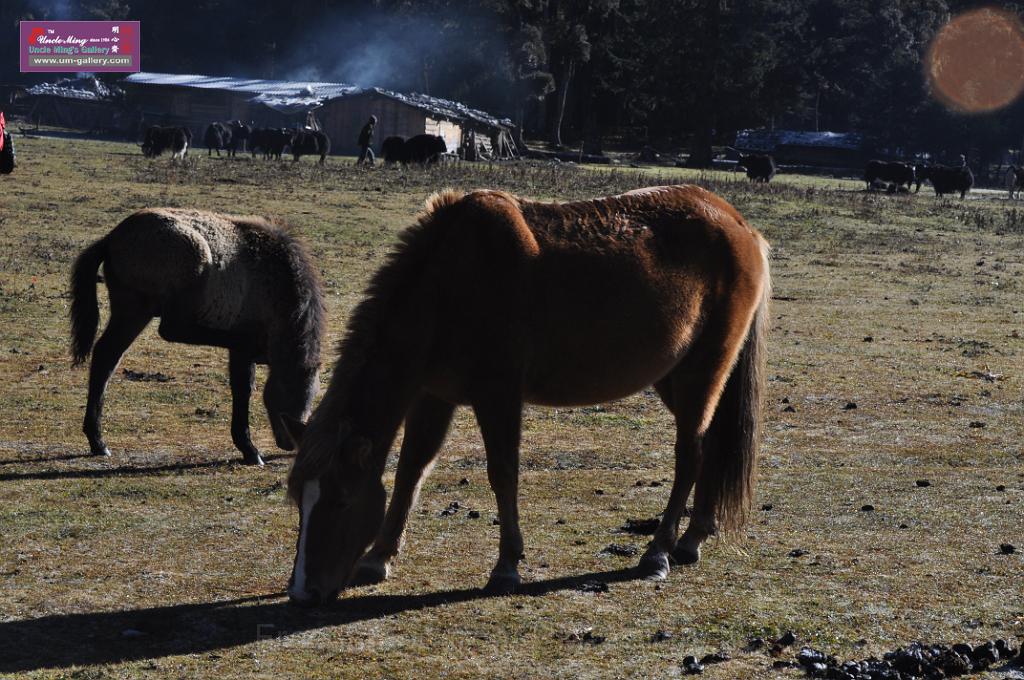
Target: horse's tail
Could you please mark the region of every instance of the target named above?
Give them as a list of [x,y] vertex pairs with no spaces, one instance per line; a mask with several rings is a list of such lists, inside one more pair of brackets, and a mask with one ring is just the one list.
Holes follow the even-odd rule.
[[70,284],[72,301],[70,310],[71,326],[71,351],[74,366],[83,363],[91,352],[99,320],[99,310],[96,289],[98,268],[106,256],[106,239],[102,239],[89,246],[79,255],[73,267]]
[[739,529],[744,522],[753,496],[758,452],[761,433],[761,416],[765,355],[765,339],[768,321],[768,304],[771,294],[771,282],[768,264],[768,244],[763,242],[762,249],[764,260],[763,293],[747,333],[744,345],[724,389],[704,439],[703,464],[713,466],[711,493],[717,526],[725,531]]

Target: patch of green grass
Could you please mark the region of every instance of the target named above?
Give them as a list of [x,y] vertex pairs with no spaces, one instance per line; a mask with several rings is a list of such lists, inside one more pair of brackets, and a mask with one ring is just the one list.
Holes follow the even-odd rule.
[[[860,181],[781,175],[769,186],[751,184],[737,174],[673,169],[580,168],[565,164],[477,164],[422,169],[356,168],[348,158],[326,164],[195,158],[185,163],[143,159],[134,145],[26,137],[18,141],[20,167],[0,184],[0,379],[4,384],[0,425],[0,640],[4,640],[0,672],[41,677],[677,677],[683,656],[727,649],[734,658],[705,672],[711,678],[768,677],[773,658],[743,650],[749,638],[788,631],[839,656],[862,658],[917,639],[950,642],[1017,635],[1021,629],[1021,557],[996,555],[1000,542],[1020,543],[1024,516],[1021,278],[1024,274],[1024,211],[1000,195],[982,194],[969,200],[866,194]],[[652,390],[599,408],[526,409],[521,490],[528,594],[499,599],[479,596],[497,550],[494,501],[487,484],[483,448],[471,413],[461,411],[409,525],[408,543],[388,584],[351,591],[327,611],[294,610],[282,598],[294,554],[297,519],[281,488],[291,457],[274,455],[261,471],[239,465],[229,434],[225,351],[167,344],[149,327],[130,350],[121,366],[175,376],[171,383],[135,383],[116,375],[109,388],[105,423],[113,458],[90,459],[81,429],[87,372],[67,362],[66,277],[75,253],[139,207],[167,205],[279,216],[310,242],[327,286],[331,349],[370,276],[431,191],[496,187],[540,199],[576,200],[664,182],[697,182],[726,196],[772,241],[775,286],[761,478],[750,522],[740,535],[711,542],[700,565],[680,568],[662,585],[618,579],[636,560],[601,554],[612,541],[642,548],[646,539],[618,532],[626,520],[657,516],[666,500],[673,468],[674,423]],[[260,403],[253,399],[252,422],[257,445],[276,454]],[[608,594],[580,593],[578,583],[588,578],[609,580]],[[585,627],[607,640],[595,646],[566,640]],[[465,509],[450,517],[439,514],[454,500]],[[649,641],[659,628],[674,635],[663,643]]]

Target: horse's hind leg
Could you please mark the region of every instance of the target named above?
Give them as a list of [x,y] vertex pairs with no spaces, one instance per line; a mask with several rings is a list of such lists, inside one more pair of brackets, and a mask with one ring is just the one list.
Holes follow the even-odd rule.
[[391,560],[399,553],[409,513],[416,500],[425,472],[431,467],[446,436],[454,410],[454,404],[429,396],[423,396],[415,403],[406,419],[405,431],[397,468],[393,494],[382,526],[371,548],[360,560],[356,568],[351,585],[364,585],[381,582],[389,576]]
[[242,454],[245,463],[253,465],[263,465],[263,461],[258,451],[251,441],[249,422],[249,404],[255,381],[255,365],[250,356],[240,350],[232,349],[229,352],[229,378],[232,395],[232,410],[231,433],[233,442]]
[[[699,432],[700,423],[694,412],[701,410],[698,402],[703,401],[706,388],[701,388],[700,383],[706,385],[708,381],[705,376],[686,372],[679,368],[654,386],[666,405],[676,416],[675,468],[673,485],[667,505],[655,534],[637,570],[643,578],[660,579],[666,578],[670,570],[669,557],[675,545],[681,519],[685,511],[686,503],[696,480],[700,461],[702,438]],[[702,395],[695,400],[694,395]]]
[[83,430],[89,442],[91,452],[96,455],[110,455],[110,451],[103,440],[101,422],[105,390],[110,377],[124,353],[153,317],[147,312],[129,307],[118,305],[115,293],[111,289],[111,315],[105,329],[94,347],[89,376],[89,390]]
[[[711,472],[702,462],[709,447],[705,441],[705,434],[746,336],[748,319],[742,315],[732,315],[723,309],[719,318],[710,320],[696,344],[682,362],[668,375],[671,382],[671,403],[666,402],[675,415],[677,427],[675,478],[669,500],[658,528],[640,564],[639,573],[649,578],[664,578],[669,570],[669,553],[680,563],[692,563],[698,561],[700,544],[709,536],[715,533],[715,509],[708,501],[707,491],[714,484],[708,478]],[[695,511],[681,542],[676,545],[678,527],[690,489],[694,487]],[[664,385],[658,391],[664,393]]]

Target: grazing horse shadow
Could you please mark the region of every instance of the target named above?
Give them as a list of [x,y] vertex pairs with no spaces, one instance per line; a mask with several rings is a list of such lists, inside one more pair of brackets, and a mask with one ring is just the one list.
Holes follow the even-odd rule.
[[[306,631],[381,618],[404,612],[500,596],[475,588],[441,591],[416,595],[357,595],[344,598],[324,609],[299,609],[284,601],[282,592],[204,603],[175,605],[132,610],[58,615],[0,623],[0,636],[7,650],[0,658],[0,674],[76,666],[86,666],[161,658],[174,655],[197,654],[258,642],[287,644],[285,636]],[[558,591],[578,589],[589,581],[616,583],[637,578],[632,568],[551,579],[524,584],[519,593],[526,596],[539,596]]]
[[[189,470],[216,469],[223,468],[227,469],[243,467],[243,462],[235,460],[216,460],[190,463],[173,463],[148,467],[139,467],[129,464],[112,467],[77,469],[54,469],[20,472],[0,473],[0,482],[31,480],[77,479],[95,479],[113,477],[149,477],[183,472]],[[92,454],[74,455],[45,459],[28,459],[5,461],[1,464],[48,462],[84,458],[97,458]],[[274,454],[264,456],[263,460],[269,463],[281,459],[291,459],[295,454]]]

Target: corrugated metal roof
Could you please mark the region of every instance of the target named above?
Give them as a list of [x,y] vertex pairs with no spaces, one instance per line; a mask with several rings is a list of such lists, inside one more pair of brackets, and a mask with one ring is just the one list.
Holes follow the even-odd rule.
[[863,147],[864,139],[861,134],[855,133],[822,132],[808,131],[751,129],[742,130],[737,133],[735,146],[740,149],[770,152],[781,146],[792,146],[828,148],[858,150]]
[[128,83],[236,91],[256,95],[249,101],[261,104],[282,112],[291,113],[319,106],[330,100],[371,92],[396,100],[435,116],[462,121],[469,121],[490,127],[512,127],[509,119],[500,119],[483,111],[469,107],[461,103],[417,93],[403,94],[380,88],[366,88],[340,83],[251,79],[190,74],[174,74],[139,72],[129,75],[124,81]]
[[338,83],[307,81],[288,81],[242,78],[193,74],[174,74],[147,72],[132,73],[125,78],[125,82],[133,84],[143,84],[237,91],[255,95],[281,99],[300,98],[317,101],[346,95],[361,89],[353,85]]

